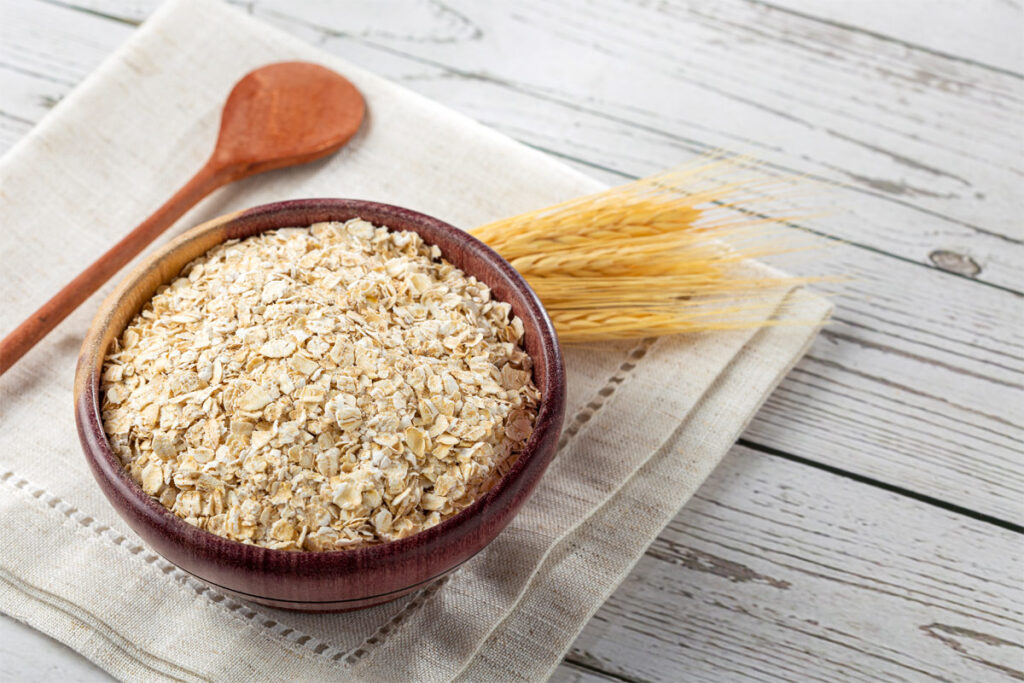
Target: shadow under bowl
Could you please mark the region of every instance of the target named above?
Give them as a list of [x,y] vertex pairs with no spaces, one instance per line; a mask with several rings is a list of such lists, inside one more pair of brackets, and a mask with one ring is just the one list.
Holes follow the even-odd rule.
[[[86,336],[78,362],[74,387],[76,420],[82,447],[95,477],[108,500],[136,533],[169,562],[227,594],[273,607],[307,611],[346,611],[390,601],[428,584],[458,567],[479,552],[505,528],[527,499],[554,455],[563,421],[565,405],[565,371],[554,327],[537,297],[516,270],[497,253],[472,236],[432,217],[391,205],[347,199],[307,199],[268,204],[215,219],[191,229],[155,252],[136,267],[102,304]],[[233,541],[192,526],[170,512],[132,480],[110,448],[101,419],[100,375],[107,349],[160,286],[176,279],[185,265],[220,243],[283,227],[300,227],[326,221],[345,221],[356,217],[397,230],[417,232],[428,244],[438,245],[445,259],[489,286],[497,299],[508,302],[525,327],[524,345],[533,362],[534,381],[542,394],[535,428],[522,454],[503,478],[486,494],[458,514],[425,531],[400,540],[348,550],[323,552],[275,550]]]

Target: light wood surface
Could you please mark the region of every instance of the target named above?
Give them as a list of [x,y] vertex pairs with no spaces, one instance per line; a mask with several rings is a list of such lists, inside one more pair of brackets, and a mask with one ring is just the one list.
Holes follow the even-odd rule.
[[[765,406],[739,445],[587,626],[556,676],[556,680],[1014,680],[1024,676],[1022,561],[1024,550],[1024,300],[1024,62],[1024,11],[1019,2],[740,0],[662,3],[567,0],[504,3],[352,2],[257,0],[241,5],[263,19],[545,151],[607,182],[646,175],[716,147],[758,156],[774,174],[806,174],[820,182],[811,199],[823,214],[797,223],[833,246],[785,266],[801,274],[844,274],[851,280],[838,286],[836,320]],[[0,150],[9,148],[128,36],[156,3],[152,0],[0,0]],[[37,672],[36,645],[4,657],[1,671]],[[8,621],[0,621],[0,637],[40,642]],[[73,668],[73,653],[56,649],[52,659]]]

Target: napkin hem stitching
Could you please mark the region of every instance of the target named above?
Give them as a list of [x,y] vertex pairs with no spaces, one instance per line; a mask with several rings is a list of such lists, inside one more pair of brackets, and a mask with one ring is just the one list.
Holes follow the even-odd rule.
[[130,555],[147,564],[156,567],[181,587],[188,588],[230,617],[264,629],[282,641],[283,646],[296,646],[307,649],[329,661],[336,662],[346,653],[308,634],[281,624],[270,616],[210,587],[177,567],[143,545],[132,543],[129,538],[82,510],[18,474],[6,466],[0,466],[0,482],[12,489],[19,490],[36,500],[44,507],[63,515],[66,519],[91,532],[98,538],[124,550]]
[[565,450],[585,424],[603,407],[605,402],[636,368],[657,340],[654,336],[643,339],[624,354],[623,360],[601,388],[595,391],[587,402],[578,410],[569,423],[563,430],[556,449],[556,456]]
[[454,573],[445,576],[426,588],[420,590],[414,598],[404,607],[355,648],[346,653],[340,653],[331,658],[336,661],[344,656],[346,665],[354,665],[390,637],[401,625],[405,621],[425,604],[448,583]]

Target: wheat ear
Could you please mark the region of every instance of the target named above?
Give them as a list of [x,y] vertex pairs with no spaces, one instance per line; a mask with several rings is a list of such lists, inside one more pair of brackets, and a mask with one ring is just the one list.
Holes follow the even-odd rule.
[[682,168],[479,227],[471,232],[501,254],[525,277],[545,305],[563,342],[574,343],[772,325],[768,291],[805,284],[806,278],[751,276],[750,259],[799,249],[779,227],[794,217],[764,217],[752,207],[792,189],[793,179],[770,179],[744,160],[713,158]]

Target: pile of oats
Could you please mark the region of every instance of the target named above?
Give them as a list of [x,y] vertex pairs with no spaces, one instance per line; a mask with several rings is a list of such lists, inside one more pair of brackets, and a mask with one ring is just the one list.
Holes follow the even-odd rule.
[[402,538],[430,527],[461,510],[489,489],[514,461],[532,431],[540,394],[532,381],[531,361],[520,345],[524,328],[505,303],[492,300],[489,288],[442,259],[437,247],[428,246],[414,233],[393,231],[358,220],[284,229],[219,246],[187,266],[179,278],[159,290],[118,339],[106,359],[102,378],[104,426],[114,452],[143,489],[188,523],[230,539],[277,549],[329,551]]

